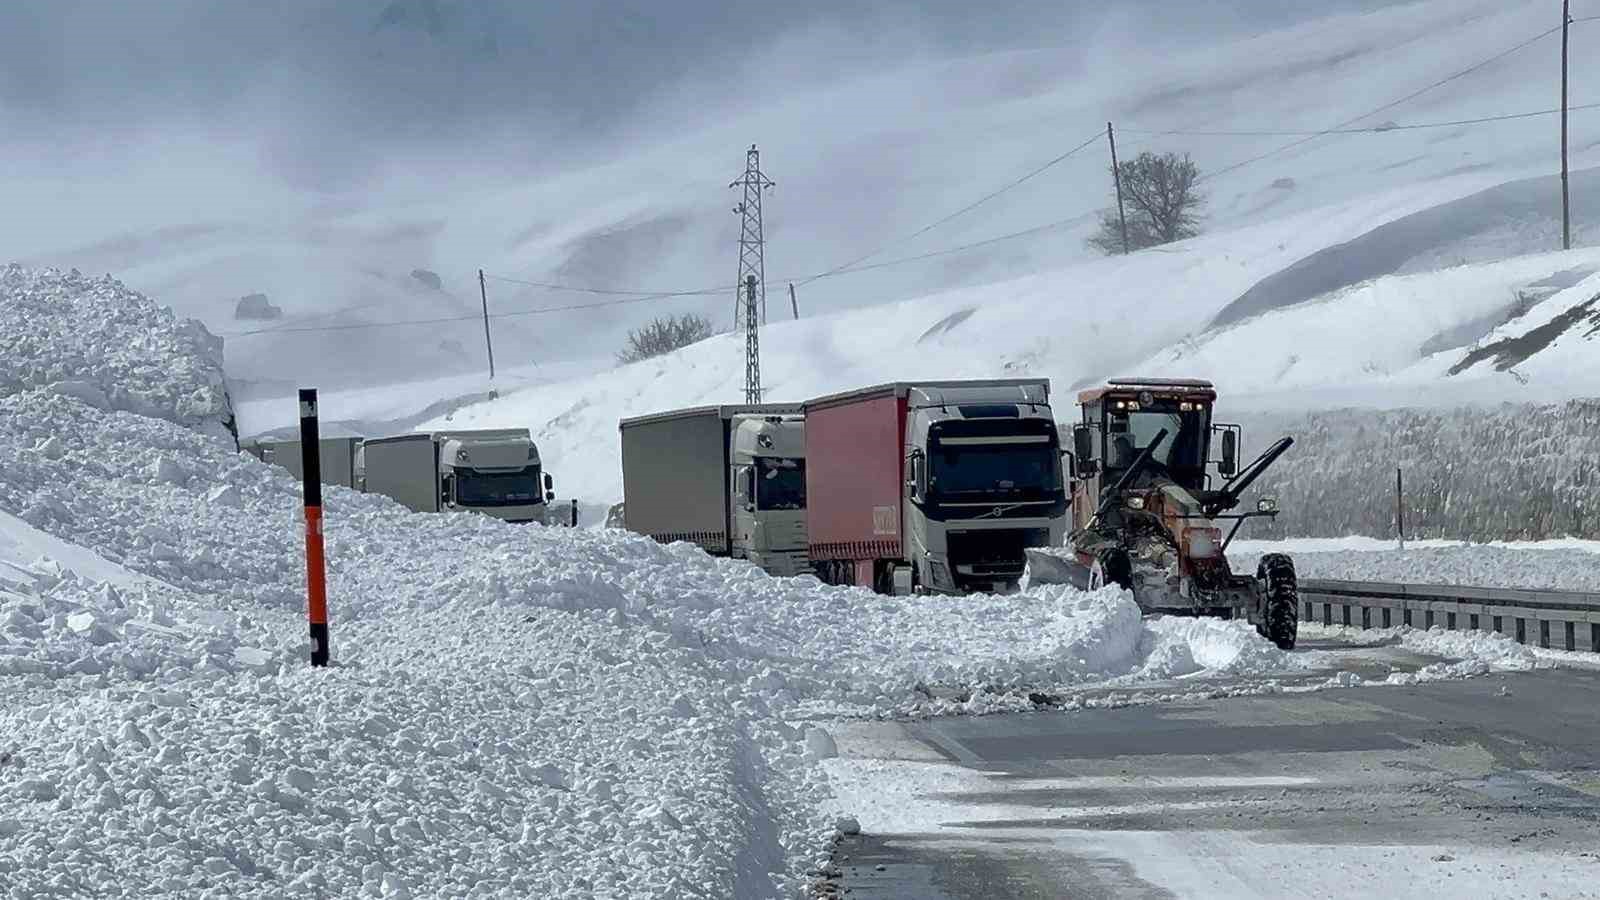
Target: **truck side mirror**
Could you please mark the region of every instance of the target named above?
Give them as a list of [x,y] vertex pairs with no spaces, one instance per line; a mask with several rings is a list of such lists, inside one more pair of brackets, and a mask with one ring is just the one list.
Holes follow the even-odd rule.
[[442,477],[440,488],[440,501],[442,505],[448,505],[452,502],[454,485],[454,476],[447,474]]
[[1237,431],[1226,430],[1222,433],[1221,446],[1221,453],[1218,465],[1219,472],[1225,476],[1232,476],[1237,472],[1238,440]]
[[551,475],[546,472],[543,476],[543,485],[546,491],[550,491],[553,490],[553,480]]
[[755,466],[751,466],[744,469],[746,505],[746,509],[753,511],[756,507],[757,472]]
[[1087,422],[1074,426],[1074,461],[1075,477],[1092,477],[1098,470],[1095,455],[1095,442],[1096,432]]
[[1062,456],[1069,479],[1075,479],[1078,477],[1077,464],[1077,459],[1074,452],[1063,450]]
[[547,490],[545,493],[545,498],[546,502],[550,502],[555,500],[556,495],[553,490]]
[[926,493],[926,479],[925,456],[922,450],[916,449],[911,452],[906,462],[905,484],[913,499],[922,499]]

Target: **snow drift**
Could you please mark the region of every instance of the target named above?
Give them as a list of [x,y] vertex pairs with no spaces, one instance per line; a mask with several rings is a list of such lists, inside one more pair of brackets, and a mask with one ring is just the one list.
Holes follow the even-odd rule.
[[197,321],[178,319],[171,311],[110,277],[94,279],[73,271],[33,270],[10,264],[0,269],[0,397],[35,388],[70,396],[100,409],[124,410],[213,431],[231,426],[232,416],[224,381],[222,342]]

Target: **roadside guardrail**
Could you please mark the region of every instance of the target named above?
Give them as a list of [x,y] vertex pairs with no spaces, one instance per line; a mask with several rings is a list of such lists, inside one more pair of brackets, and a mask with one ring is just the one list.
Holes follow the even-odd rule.
[[1600,652],[1600,594],[1587,592],[1524,590],[1504,588],[1302,579],[1298,584],[1302,622],[1384,629],[1404,625],[1425,629],[1437,626],[1450,630],[1499,632],[1521,643],[1551,649]]

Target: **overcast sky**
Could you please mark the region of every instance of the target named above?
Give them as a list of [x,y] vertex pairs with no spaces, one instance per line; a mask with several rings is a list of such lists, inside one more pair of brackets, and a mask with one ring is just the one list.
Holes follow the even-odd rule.
[[534,133],[603,137],[650,105],[664,87],[689,79],[705,87],[701,112],[745,105],[786,87],[924,58],[1015,48],[1049,47],[1071,56],[1112,26],[1145,44],[1205,41],[1228,32],[1266,29],[1315,11],[1385,5],[1384,0],[1181,0],[1041,2],[1037,0],[825,0],[764,4],[723,0],[217,0],[8,0],[0,6],[0,99],[9,114],[45,130],[134,125],[173,116],[205,116],[224,121],[330,129],[368,140],[436,137],[481,119],[519,121]]

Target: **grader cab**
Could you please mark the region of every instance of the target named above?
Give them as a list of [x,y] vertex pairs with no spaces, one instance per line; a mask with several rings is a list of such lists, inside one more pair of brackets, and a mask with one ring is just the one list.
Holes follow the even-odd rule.
[[1235,512],[1248,486],[1294,443],[1291,437],[1281,438],[1250,464],[1239,469],[1240,428],[1212,422],[1215,388],[1201,379],[1116,379],[1080,394],[1081,420],[1073,426],[1073,446],[1068,462],[1073,479],[1072,500],[1073,520],[1067,548],[1079,571],[1074,580],[1091,589],[1114,583],[1130,590],[1144,612],[1245,618],[1282,649],[1293,648],[1297,630],[1297,585],[1293,562],[1286,554],[1266,554],[1254,575],[1232,573],[1225,551],[1247,519],[1277,516],[1276,503],[1264,498],[1250,511]]

